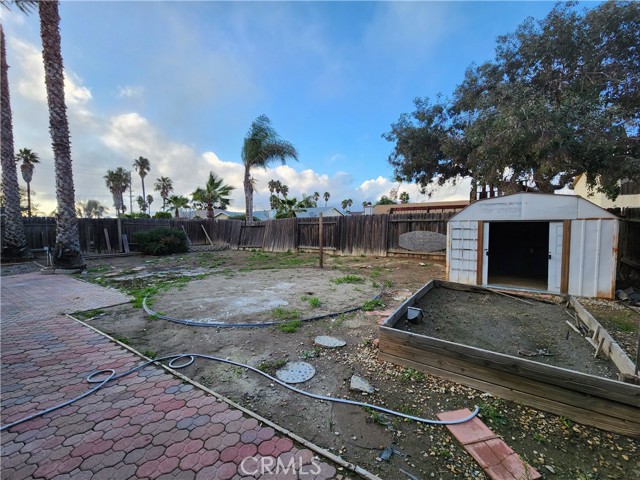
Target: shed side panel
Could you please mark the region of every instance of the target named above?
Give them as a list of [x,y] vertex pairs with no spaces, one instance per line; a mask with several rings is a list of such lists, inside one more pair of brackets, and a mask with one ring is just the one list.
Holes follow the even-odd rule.
[[448,244],[449,249],[447,253],[449,262],[448,269],[448,275],[449,281],[459,283],[471,285],[476,285],[477,271],[478,222],[474,220],[470,221],[459,221],[449,222],[449,228],[450,238]]
[[604,298],[614,298],[617,244],[617,220],[601,219],[591,220],[573,220],[571,228],[571,249],[569,273],[569,294],[579,296],[586,296]]

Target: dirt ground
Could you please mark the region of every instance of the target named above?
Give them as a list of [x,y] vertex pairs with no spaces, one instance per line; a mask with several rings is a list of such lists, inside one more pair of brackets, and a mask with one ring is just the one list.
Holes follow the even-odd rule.
[[[224,251],[194,253],[160,258],[139,256],[88,260],[89,269],[79,278],[124,290],[135,298],[132,304],[99,311],[77,312],[75,316],[151,357],[190,352],[212,355],[251,365],[271,374],[286,361],[306,361],[316,368],[316,376],[297,387],[311,392],[363,401],[421,417],[434,418],[437,412],[480,405],[482,419],[516,451],[548,478],[611,479],[640,478],[640,442],[571,422],[565,418],[539,411],[403,367],[379,361],[375,342],[380,314],[362,311],[307,323],[298,321],[331,310],[340,311],[370,301],[384,286],[381,305],[372,302],[367,306],[392,310],[432,278],[444,279],[444,264],[425,260],[404,258],[326,257],[324,270],[317,269],[317,256],[309,254]],[[342,457],[389,480],[417,477],[423,479],[486,478],[483,472],[444,427],[428,425],[370,412],[358,407],[318,401],[293,393],[254,373],[238,367],[199,360],[182,373]],[[230,328],[183,326],[146,315],[140,307],[142,298],[146,295],[153,311],[183,318],[231,322],[282,319],[287,327]],[[331,335],[347,342],[344,348],[328,350],[314,346],[315,336]],[[353,373],[366,378],[376,390],[369,395],[348,390]],[[616,318],[617,303],[605,302],[597,316]],[[259,311],[248,312],[261,291],[269,291]],[[393,446],[395,453],[388,461],[377,460],[383,449]],[[335,283],[338,278],[364,277],[359,283]],[[612,327],[609,332],[616,338],[618,330]],[[465,319],[474,307],[461,314]],[[615,319],[611,327],[623,324]]]
[[437,287],[428,292],[417,304],[425,313],[425,319],[414,326],[403,320],[396,326],[400,329],[445,340],[488,350],[598,376],[617,380],[618,371],[610,360],[605,358],[594,358],[594,347],[567,325],[566,321],[571,319],[565,312],[565,305],[561,298],[557,298],[557,304],[538,302],[532,299],[522,301],[516,298],[488,292],[484,293],[454,290],[443,287]]

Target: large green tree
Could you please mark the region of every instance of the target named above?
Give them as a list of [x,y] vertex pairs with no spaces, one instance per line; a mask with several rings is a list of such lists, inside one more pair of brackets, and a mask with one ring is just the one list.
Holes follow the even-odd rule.
[[26,148],[21,148],[16,156],[16,161],[21,162],[20,168],[23,179],[27,185],[27,211],[28,217],[32,217],[31,193],[31,189],[30,185],[32,180],[35,164],[40,163],[38,155],[30,149]]
[[255,168],[266,168],[269,164],[278,159],[285,165],[287,157],[297,160],[298,156],[296,149],[291,143],[280,139],[276,131],[271,125],[270,119],[265,115],[260,115],[253,121],[249,130],[244,139],[242,151],[242,159],[244,166],[244,188],[246,208],[246,221],[250,223],[253,219],[253,196],[254,188],[251,175],[251,170]]
[[1,140],[0,157],[2,169],[2,188],[4,223],[2,230],[2,257],[6,260],[12,260],[27,259],[33,257],[28,247],[21,214],[20,201],[20,191],[18,181],[13,138],[12,113],[10,103],[10,95],[8,85],[8,65],[6,59],[6,48],[4,32],[0,24],[0,105],[1,109],[0,126],[0,136]]
[[415,112],[402,115],[383,137],[396,145],[389,159],[398,180],[415,181],[424,189],[435,179],[440,185],[463,176],[472,176],[478,184],[492,184],[507,192],[528,188],[549,193],[570,184],[577,175],[585,174],[589,185],[615,198],[619,191],[619,179],[640,180],[640,8],[640,4],[609,1],[580,13],[573,3],[557,4],[543,20],[528,19],[513,33],[498,37],[495,60],[468,69],[462,82],[455,90],[451,99],[415,99]]
[[231,201],[229,197],[234,187],[224,184],[223,179],[210,172],[204,188],[200,187],[195,190],[192,194],[193,202],[199,207],[206,208],[208,218],[213,219],[214,215],[214,208],[224,209],[227,208]]

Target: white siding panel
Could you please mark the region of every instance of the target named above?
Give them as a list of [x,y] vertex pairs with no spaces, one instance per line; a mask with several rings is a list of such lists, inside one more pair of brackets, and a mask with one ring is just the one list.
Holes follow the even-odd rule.
[[477,257],[478,225],[477,221],[464,221],[452,222],[450,221],[448,225],[449,231],[449,236],[447,256],[448,260],[448,275],[449,281],[458,283],[475,285],[477,272]]
[[617,237],[618,227],[617,220],[599,219],[593,220],[573,220],[571,228],[571,238],[569,280],[569,294],[580,296],[586,296],[606,298],[614,298],[614,284],[616,267]]

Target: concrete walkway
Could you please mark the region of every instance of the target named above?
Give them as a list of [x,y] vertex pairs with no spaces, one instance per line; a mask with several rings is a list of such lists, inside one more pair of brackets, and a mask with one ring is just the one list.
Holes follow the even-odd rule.
[[[4,480],[33,478],[126,479],[132,478],[191,479],[269,478],[300,479],[348,478],[346,469],[339,471],[338,466],[250,415],[152,364],[71,405],[1,432],[1,476]],[[129,299],[117,291],[85,283],[66,276],[33,273],[1,278],[1,340],[0,349],[2,365],[0,417],[4,425],[77,396],[90,388],[85,376],[96,370],[111,368],[119,373],[142,363],[142,358],[82,324],[62,315],[70,312],[100,308],[125,302]]]

